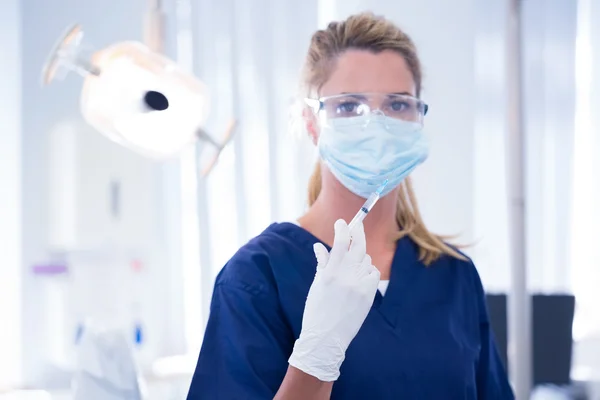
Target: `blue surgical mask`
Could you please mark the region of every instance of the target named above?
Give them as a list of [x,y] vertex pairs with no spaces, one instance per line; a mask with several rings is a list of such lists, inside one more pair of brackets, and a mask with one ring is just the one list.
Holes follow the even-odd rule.
[[361,197],[366,198],[372,193],[387,179],[389,182],[382,194],[384,196],[393,190],[420,164],[425,161],[428,155],[428,142],[422,131],[421,124],[404,121],[381,115],[370,115],[357,117],[330,119],[321,129],[318,146],[320,156],[332,173],[348,190]]

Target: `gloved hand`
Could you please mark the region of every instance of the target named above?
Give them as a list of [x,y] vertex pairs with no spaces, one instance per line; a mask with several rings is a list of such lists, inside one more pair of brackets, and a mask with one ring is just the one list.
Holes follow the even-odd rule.
[[372,265],[370,256],[366,254],[366,240],[362,223],[356,226],[351,237],[348,226],[344,220],[338,220],[335,224],[335,238],[330,254],[321,243],[315,243],[314,249],[318,264],[315,278],[309,291],[304,310],[301,334],[295,345],[289,361],[290,365],[322,381],[335,381],[339,376],[339,369],[345,357],[345,352],[366,318],[374,300],[380,277],[379,271]]

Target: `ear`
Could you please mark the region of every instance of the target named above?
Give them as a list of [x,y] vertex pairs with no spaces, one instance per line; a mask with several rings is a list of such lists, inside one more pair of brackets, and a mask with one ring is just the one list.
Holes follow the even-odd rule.
[[315,146],[317,145],[319,135],[319,131],[317,119],[314,113],[311,108],[305,107],[302,114],[306,129],[312,141]]

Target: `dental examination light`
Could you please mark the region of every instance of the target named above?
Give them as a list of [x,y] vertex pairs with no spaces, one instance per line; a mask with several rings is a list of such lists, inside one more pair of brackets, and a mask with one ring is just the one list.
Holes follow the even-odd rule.
[[45,86],[58,79],[62,79],[71,71],[78,73],[84,80],[80,101],[81,112],[86,122],[109,139],[142,155],[161,160],[175,156],[186,147],[197,141],[201,141],[198,166],[200,176],[206,176],[213,168],[221,152],[231,139],[236,121],[231,122],[221,138],[216,139],[203,129],[208,117],[210,104],[207,87],[192,74],[186,72],[173,61],[142,43],[133,41],[120,42],[96,51],[84,43],[81,25],[75,25],[68,29],[53,48],[43,69],[42,82]]

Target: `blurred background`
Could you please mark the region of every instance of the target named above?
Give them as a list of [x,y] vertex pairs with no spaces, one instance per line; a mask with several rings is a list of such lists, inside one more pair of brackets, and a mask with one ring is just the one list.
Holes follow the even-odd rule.
[[[507,24],[508,0],[344,0],[218,0],[102,0],[1,0],[0,5],[0,127],[0,398],[69,399],[79,337],[89,318],[124,329],[152,399],[184,399],[201,343],[215,275],[236,250],[272,222],[295,220],[306,208],[306,185],[316,159],[312,144],[290,124],[301,65],[312,33],[329,22],[367,9],[392,19],[414,38],[424,64],[424,100],[431,106],[425,126],[432,143],[430,159],[414,174],[419,204],[428,226],[438,234],[457,234],[459,243],[473,244],[464,251],[474,259],[486,287],[494,328],[505,361],[508,355],[506,296],[511,290],[509,219],[506,188]],[[527,283],[532,296],[533,384],[568,386],[571,398],[600,399],[600,338],[600,112],[600,49],[599,0],[526,0],[522,12],[522,49],[525,149]],[[206,84],[211,101],[206,130],[221,133],[232,117],[239,121],[235,136],[208,177],[198,177],[194,148],[186,148],[179,157],[162,162],[146,158],[100,135],[83,120],[79,107],[82,79],[72,73],[63,81],[42,88],[39,75],[51,49],[69,24],[81,23],[88,41],[99,49],[124,40],[144,40],[145,17],[154,6],[164,11],[164,53]]]

